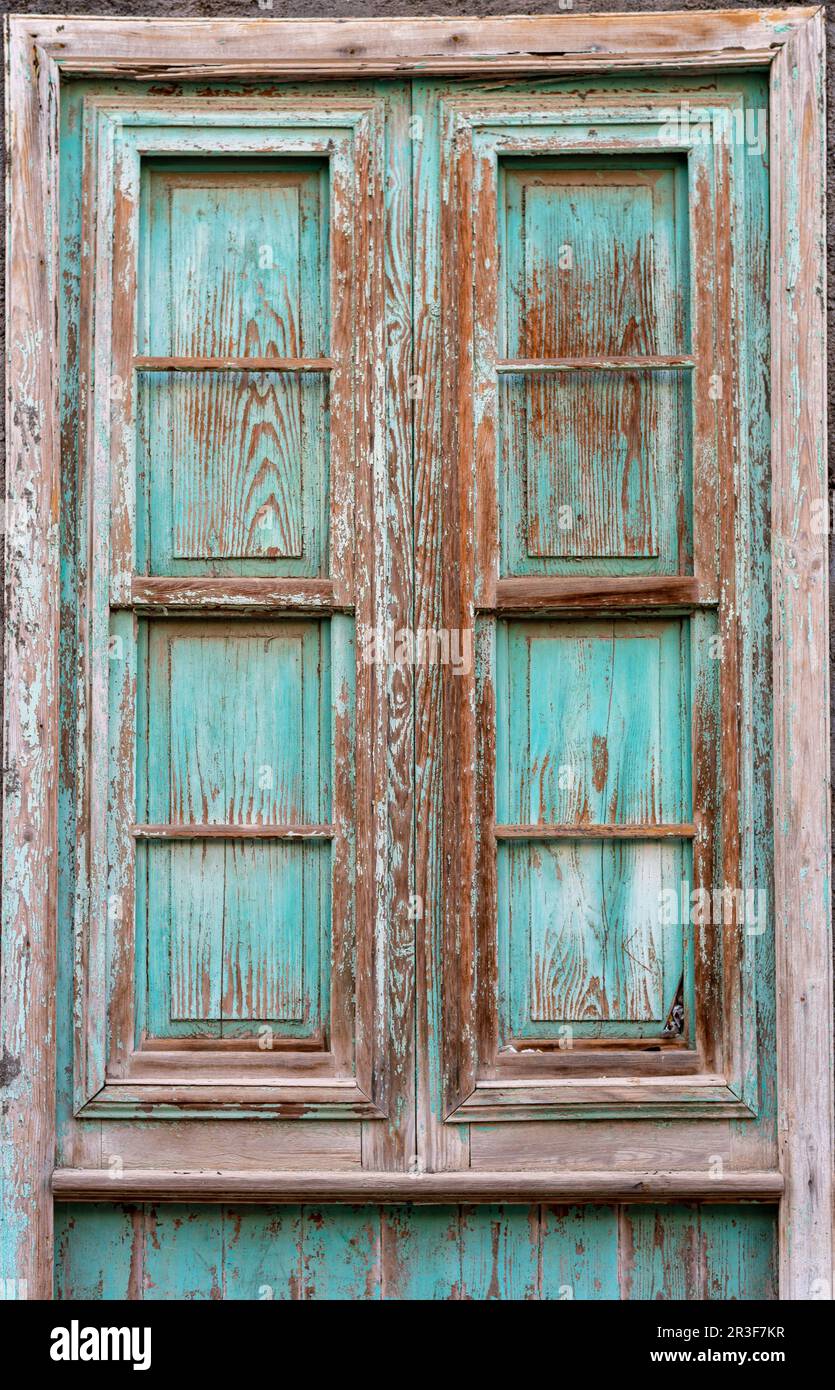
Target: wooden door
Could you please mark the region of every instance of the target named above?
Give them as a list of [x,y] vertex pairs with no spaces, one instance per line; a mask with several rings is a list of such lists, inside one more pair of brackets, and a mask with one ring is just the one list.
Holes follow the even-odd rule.
[[774,1297],[779,1161],[775,1044],[772,614],[770,551],[768,82],[757,73],[463,76],[219,80],[122,83],[105,74],[66,84],[60,102],[61,627],[54,1178],[59,1295],[329,1296]]

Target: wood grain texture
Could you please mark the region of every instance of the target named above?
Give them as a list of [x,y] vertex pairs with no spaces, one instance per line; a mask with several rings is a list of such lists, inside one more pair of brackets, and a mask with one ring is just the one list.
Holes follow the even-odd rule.
[[[725,52],[726,61],[743,63],[749,60],[759,41],[765,44],[762,53],[770,59],[801,25],[808,20],[810,11],[796,10],[778,18],[761,14],[749,15],[744,22],[736,16],[691,16],[684,21],[684,31],[687,35],[686,48],[673,51],[673,45],[678,41],[672,27],[662,38],[668,60],[686,64],[704,58],[704,51],[699,49],[699,44],[718,31],[711,26],[726,26],[726,31],[732,28],[736,46],[733,53]],[[754,813],[760,844],[764,846],[771,831],[767,786],[769,775],[766,725],[768,721],[768,669],[767,608],[763,607],[758,597],[753,621],[758,625],[755,640],[758,655],[756,677],[758,696],[758,709],[764,712],[757,725],[755,749],[757,760],[757,788],[754,806]],[[224,36],[230,41],[222,48],[217,42],[215,31],[207,26],[193,26],[189,32],[194,46],[203,45],[201,52],[205,55],[210,50],[219,72],[225,65],[234,72],[236,62],[241,62],[241,55],[253,42],[254,31],[245,26],[246,32],[240,34],[240,47],[234,47],[238,42],[236,22],[234,33],[230,23]],[[735,1143],[739,1152],[767,1151],[769,1141],[769,1126],[774,1104],[774,1090],[770,1077],[770,1068],[766,1065],[761,1071],[759,1083],[761,1111],[761,1121],[755,1126],[750,1125],[736,1126]],[[171,29],[166,26],[154,25],[155,50],[146,60],[153,65],[153,72],[170,77],[172,61],[175,65],[180,61],[181,53],[172,56],[170,38]],[[749,293],[749,312],[756,327],[755,365],[749,373],[749,382],[762,373],[767,330],[763,325],[763,316],[759,306],[757,291]],[[757,1004],[760,1047],[767,1053],[771,1025],[769,1021],[770,989],[766,982],[765,990],[758,989]],[[58,49],[54,50],[66,57],[69,68],[75,62],[89,72],[92,59],[79,53],[77,42],[81,30],[72,28],[78,22],[71,21],[66,50]],[[767,416],[767,403],[755,385],[750,401],[757,402],[756,408],[752,405],[752,420],[759,422],[754,425],[752,438],[757,438],[761,461],[763,456],[761,438]],[[95,1146],[96,1123],[87,1121],[88,1127],[85,1131],[79,1125],[77,1138],[64,1137],[69,1152],[75,1143],[78,1153],[85,1152],[91,1142]],[[758,479],[759,494],[754,504],[758,518],[752,534],[764,536],[763,519],[768,509],[764,502],[763,467],[760,461]],[[770,940],[767,932],[765,939],[756,941],[755,950],[761,979],[768,981]],[[592,65],[605,65],[611,61],[605,52],[599,57],[599,44],[591,45],[587,39],[582,60]],[[570,57],[554,56],[553,47],[541,60],[543,72],[558,70],[561,64],[571,62]],[[56,37],[54,20],[14,21],[22,25],[43,25],[47,43]],[[753,562],[761,579],[767,568],[767,557],[764,550],[761,557],[754,546]],[[648,32],[644,29],[639,36],[644,45],[642,52],[633,54],[632,61],[638,63],[646,62]],[[431,418],[433,408],[431,387],[426,402],[415,408],[427,418]],[[756,244],[750,264],[757,266],[762,258],[762,237],[754,236]],[[623,27],[617,23],[606,38],[604,43],[609,44],[610,36],[623,42]],[[330,61],[349,64],[363,61],[363,57],[346,57],[340,53]],[[126,71],[132,74],[135,51],[129,57],[125,50],[121,60]],[[430,787],[435,773],[431,764],[422,774],[426,786]],[[126,39],[132,32],[123,24],[117,24],[110,34],[119,33]],[[757,851],[759,865],[766,864],[767,875],[767,847]],[[275,60],[278,64],[296,61],[286,56],[287,49],[285,44],[281,55]],[[573,27],[578,17],[566,16],[572,28],[561,30],[563,36],[575,32]],[[513,65],[525,62],[525,55],[517,52],[508,62]],[[587,36],[593,34],[595,29],[585,27],[593,21],[584,17],[583,29]],[[442,1137],[435,1141],[439,1153],[450,1139]],[[443,55],[443,64],[451,64],[457,61],[454,55]],[[483,21],[474,22],[470,29],[482,31]],[[264,47],[262,29],[258,33],[259,46],[262,54]],[[432,558],[423,562],[426,568],[434,573]],[[158,42],[162,34],[167,55],[161,52]],[[295,33],[303,43],[309,41],[298,28]],[[431,728],[433,716],[429,710],[426,721],[427,729]],[[721,1131],[724,1143],[727,1130],[725,1126],[716,1126],[717,1131]],[[424,689],[429,690],[435,677],[430,674]],[[435,306],[430,305],[426,312],[427,321],[431,318]],[[345,26],[338,26],[340,41],[346,33]],[[40,50],[42,72],[46,70],[43,51]],[[250,56],[245,61],[258,62],[249,48]],[[518,1128],[512,1126],[496,1126],[496,1130]],[[204,71],[194,68],[195,75],[204,76]],[[424,832],[418,817],[418,835]],[[435,851],[430,849],[427,854],[427,863]],[[461,62],[468,62],[465,49]],[[767,30],[770,36],[767,40],[761,37]],[[688,91],[683,82],[678,90]],[[540,21],[531,20],[524,23],[532,25]],[[786,949],[791,950],[791,942],[787,940]],[[500,57],[494,71],[499,72]],[[305,59],[301,61],[313,63],[316,59]],[[441,747],[436,736],[434,746]],[[800,1245],[803,1243],[801,1222]],[[598,48],[596,53],[591,52],[592,46]],[[150,33],[149,29],[143,26],[144,33]],[[103,60],[106,64],[110,60],[106,55]],[[759,194],[752,199],[755,205]],[[425,741],[433,736],[427,733]],[[429,329],[424,340],[428,341]],[[755,32],[761,38],[754,39]],[[453,1142],[459,1142],[456,1134]],[[792,224],[797,225],[795,217]]]
[[[383,1027],[371,1027],[371,1014],[383,996],[372,984],[372,969],[384,968],[387,922],[380,904],[377,914],[355,911],[355,867],[357,806],[371,814],[372,798],[356,794],[353,757],[357,674],[368,683],[349,613],[368,627],[376,551],[369,526],[372,503],[384,516],[386,499],[369,482],[371,476],[384,483],[383,454],[366,449],[383,408],[382,381],[370,371],[355,372],[355,364],[372,362],[382,341],[385,248],[381,194],[382,107],[372,88],[355,98],[320,91],[313,109],[306,90],[284,100],[198,101],[196,108],[145,94],[131,101],[100,92],[87,105],[88,124],[113,139],[118,157],[98,165],[94,149],[88,156],[88,169],[97,171],[96,190],[106,224],[111,210],[123,232],[116,251],[131,267],[135,258],[141,184],[137,149],[150,122],[155,132],[147,152],[178,156],[200,152],[216,160],[220,151],[253,149],[271,172],[289,151],[306,159],[330,151],[334,171],[328,198],[333,238],[333,335],[330,554],[330,579],[271,581],[267,592],[258,584],[232,575],[224,595],[215,575],[201,590],[201,577],[163,575],[161,587],[145,576],[133,606],[133,514],[126,398],[108,399],[101,410],[118,445],[119,468],[113,498],[121,521],[113,551],[118,563],[109,587],[120,654],[128,653],[112,683],[110,706],[114,803],[118,808],[120,920],[132,920],[130,843],[140,845],[138,921],[143,921],[146,901],[174,944],[172,970],[167,949],[146,951],[152,969],[134,971],[133,936],[110,927],[111,997],[119,1006],[111,1015],[110,1078],[88,1071],[95,1084],[79,1088],[85,1118],[140,1115],[145,1100],[166,1117],[231,1115],[332,1116],[381,1117],[382,1111],[367,1095],[385,1077],[372,1061]],[[149,599],[148,615],[164,613],[167,600],[182,613],[227,613],[225,634],[231,641],[230,618],[241,619],[241,634],[252,631],[248,605],[274,612],[329,612],[330,663],[321,650],[315,658],[315,679],[302,681],[303,724],[287,708],[289,730],[263,719],[262,678],[253,668],[250,681],[239,662],[239,684],[248,685],[247,717],[239,721],[238,756],[224,771],[217,758],[218,720],[223,723],[224,689],[203,704],[198,736],[194,727],[168,715],[175,763],[180,770],[173,779],[164,739],[138,744],[139,782],[159,789],[170,786],[161,807],[139,824],[165,825],[183,791],[186,836],[146,839],[133,835],[132,745],[137,636],[141,647],[150,622],[131,623],[145,596]],[[254,1001],[269,998],[293,1015],[281,1022],[277,1048],[264,1050],[257,1080],[243,1062],[253,1060],[221,1048],[217,1057],[200,1047],[178,1062],[157,1049],[130,1051],[135,1018],[156,1007],[160,1034],[217,1036],[220,1044],[252,1034],[252,1020],[242,1016]],[[322,825],[327,833],[304,844],[287,837],[233,835],[228,846],[211,834],[205,848],[192,838],[195,824],[272,826],[295,821],[301,827]],[[256,764],[250,758],[254,743],[292,746],[297,763],[322,768],[305,782],[324,809],[306,813],[304,791],[294,772],[287,778],[275,765],[275,750]],[[194,892],[194,866],[176,883],[169,872],[146,874],[143,869],[161,850],[169,869],[178,848],[180,864],[215,862],[215,882],[201,871],[199,892]],[[132,363],[130,334],[120,320],[119,334],[97,336],[100,376],[106,379],[109,344],[117,341],[129,373]],[[251,868],[277,858],[290,864],[288,874],[270,873],[265,891],[253,894],[253,873],[239,874],[234,866],[249,860]],[[185,699],[184,709],[210,694],[215,677],[211,661]],[[91,1036],[97,1048],[98,1002],[96,993],[79,1030],[86,1046]],[[384,744],[380,738],[374,763],[377,795],[387,792]],[[202,174],[212,184],[212,197],[228,191],[229,159],[221,170]],[[265,798],[287,802],[287,814],[265,820],[258,808]],[[164,679],[148,701],[139,680],[140,704],[171,706]],[[116,280],[130,321],[132,275],[127,272]],[[330,918],[329,839],[333,845],[333,916],[330,937],[323,924]],[[335,773],[332,809],[323,749],[332,750]],[[91,559],[98,568],[95,613],[104,607],[99,554],[94,550]],[[186,960],[197,963],[197,981],[191,983],[179,968]],[[271,904],[272,915],[284,920],[277,937],[262,910]],[[354,219],[354,209],[368,196],[371,219]],[[109,259],[98,269],[103,292],[113,274]],[[287,932],[302,919],[309,924],[288,947]],[[106,685],[112,670],[99,657],[99,679]],[[152,721],[141,709],[135,724],[141,733]],[[307,216],[304,223],[321,238],[321,221]],[[369,473],[354,469],[357,456],[369,459]],[[204,806],[196,815],[189,809],[192,791]],[[107,450],[99,448],[100,474],[107,473]],[[91,640],[101,654],[101,620]],[[220,920],[221,955],[217,951],[218,933],[205,927]],[[170,1014],[216,1014],[222,1017],[172,1018]],[[115,198],[109,197],[114,168],[119,171]],[[322,749],[306,732],[319,727]],[[312,1061],[310,1041],[319,1040],[319,1057]],[[369,1021],[366,1027],[356,1027],[356,1009]],[[242,796],[230,795],[229,772]],[[318,332],[327,316],[313,312]],[[321,284],[306,297],[315,300],[324,289]],[[176,925],[172,930],[171,903],[177,904]],[[407,465],[407,452],[398,455],[398,468]],[[161,665],[178,666],[170,652]],[[207,260],[218,271],[222,255]],[[87,211],[95,223],[95,197]],[[285,894],[272,890],[284,878]],[[107,294],[98,305],[106,317]],[[243,256],[244,279],[252,268]]]
[[[444,770],[456,745],[448,730],[444,702],[450,697],[440,664],[422,664],[415,670],[415,865],[417,1017],[417,1050],[426,1061],[418,1070],[417,1129],[420,1162],[430,1169],[451,1170],[467,1167],[469,1134],[444,1124],[446,1076],[444,1046],[447,1024],[444,1014],[450,957],[445,951],[444,888],[449,853],[454,846],[455,807],[444,797]],[[444,460],[442,397],[445,371],[455,344],[439,315],[442,292],[441,233],[437,220],[437,190],[441,177],[441,125],[437,94],[430,83],[415,83],[412,106],[424,137],[414,147],[413,178],[415,249],[413,312],[414,372],[423,385],[414,402],[414,436],[426,442],[414,459],[414,521],[415,553],[414,627],[438,631],[445,626],[448,557],[442,553],[443,528],[449,524],[449,507],[455,496]]]
[[[712,1200],[742,1198],[772,1200],[783,1191],[779,1173],[698,1173],[683,1170],[669,1173],[569,1171],[453,1171],[410,1175],[396,1172],[258,1171],[168,1171],[133,1169],[124,1171],[119,1178],[121,1193],[130,1200],[215,1202],[224,1200],[286,1202],[320,1199],[323,1203],[362,1201],[457,1202],[615,1200],[651,1201],[684,1198]],[[56,1197],[65,1201],[108,1202],[114,1197],[109,1170],[56,1169],[52,1186]]]
[[3,1217],[0,1232],[0,1266],[20,1297],[51,1297],[52,1212],[47,1193],[55,1146],[55,983],[57,864],[58,708],[59,444],[57,406],[57,319],[55,301],[59,273],[56,218],[57,72],[51,63],[42,61],[24,26],[7,46],[6,116],[9,135],[7,181],[7,266],[12,290],[6,327],[7,447],[4,541],[3,866],[2,952],[0,956],[0,1084],[3,1120],[0,1160]]
[[12,27],[30,35],[67,71],[202,78],[207,70],[216,75],[329,76],[423,73],[540,73],[642,69],[647,67],[742,66],[771,61],[795,26],[801,26],[815,11],[813,6],[793,9],[679,12],[674,19],[649,13],[605,16],[605,26],[595,15],[523,16],[500,18],[411,19],[394,27],[390,19],[313,20],[215,19],[208,26],[203,21],[146,19],[131,23],[121,20],[12,17]]
[[225,355],[219,356],[158,356],[137,354],[134,358],[134,369],[143,372],[286,372],[293,373],[329,371],[336,364],[330,357],[292,357],[248,355],[244,356]]
[[786,1174],[787,1192],[781,1215],[780,1256],[781,1298],[832,1297],[832,1018],[828,676],[826,632],[828,605],[826,530],[815,518],[827,509],[825,429],[826,405],[824,293],[825,251],[823,16],[819,10],[793,37],[772,67],[771,186],[773,329],[772,384],[772,476],[775,780],[774,821],[774,891],[779,992],[778,1025],[781,1164]]
[[679,607],[715,602],[715,589],[700,584],[690,576],[640,577],[631,576],[571,577],[548,576],[544,577],[510,577],[497,579],[495,590],[495,606],[497,613],[533,615],[539,613],[581,611],[609,611]]
[[689,649],[687,626],[679,622],[659,619],[626,621],[599,619],[583,622],[517,622],[498,628],[496,665],[497,717],[504,727],[497,749],[497,816],[502,823],[600,825],[672,823],[689,820],[691,791],[690,752]]
[[773,1300],[777,1298],[775,1225],[769,1214],[743,1207],[718,1208],[714,1206],[667,1208],[620,1209],[620,1234],[621,1297],[632,1300],[720,1300],[754,1299]]
[[170,1298],[317,1301],[510,1301],[514,1300],[559,1301],[686,1297],[749,1300],[776,1298],[774,1208],[706,1203],[691,1206],[541,1205],[428,1206],[359,1204],[333,1207],[298,1204],[207,1207],[131,1205],[74,1206],[61,1202],[56,1209],[56,1299]]
[[565,363],[610,359],[607,371],[535,372],[505,377],[501,393],[503,469],[508,476],[506,510],[502,517],[503,572],[513,574],[561,572],[561,561],[585,560],[599,570],[605,561],[643,561],[646,569],[683,570],[688,545],[677,529],[688,516],[684,398],[679,375],[629,370],[630,362],[655,362],[687,348],[686,288],[689,279],[686,242],[686,174],[683,164],[637,156],[605,161],[506,161],[499,180],[504,345],[506,358]]
[[137,612],[164,613],[168,611],[224,611],[327,612],[336,611],[333,582],[328,579],[282,578],[226,578],[183,576],[134,576],[131,583],[129,606]]
[[188,561],[190,572],[247,570],[247,562],[285,561],[284,573],[320,574],[324,548],[324,493],[327,470],[326,395],[322,374],[216,371],[216,361],[317,358],[328,344],[328,216],[325,166],[232,167],[228,159],[178,167],[150,165],[143,179],[137,339],[141,358],[188,364],[192,370],[139,375],[140,434],[148,461],[139,465],[147,478],[151,570],[166,573]]

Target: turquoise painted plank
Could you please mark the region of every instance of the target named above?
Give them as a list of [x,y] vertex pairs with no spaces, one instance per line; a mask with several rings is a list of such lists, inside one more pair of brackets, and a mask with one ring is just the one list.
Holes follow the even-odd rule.
[[[232,159],[150,166],[143,179],[138,350],[158,356],[321,356],[328,352],[329,284],[327,241],[327,165],[322,163]],[[319,573],[325,558],[324,502],[327,482],[327,382],[324,374],[146,374],[141,377],[140,435],[148,444],[141,470],[145,485],[152,570],[163,573]]]
[[562,1025],[585,1025],[603,1037],[614,1028],[620,1034],[640,1036],[660,1032],[675,997],[683,969],[683,931],[677,923],[665,924],[658,907],[664,893],[678,894],[683,868],[680,846],[658,842],[569,840],[543,844],[504,845],[500,848],[501,882],[498,922],[501,936],[506,936],[506,995],[510,1011],[509,1028],[519,1036],[550,1035]]
[[255,1025],[268,1024],[280,1035],[305,1037],[320,1027],[325,1002],[320,991],[320,926],[329,918],[328,868],[331,850],[327,843],[229,842],[198,841],[149,845],[143,853],[147,862],[149,930],[147,964],[148,1023],[153,1036],[181,1035],[233,1036],[250,1033]]
[[321,623],[237,621],[151,623],[148,666],[150,721],[148,740],[156,760],[149,794],[149,815],[153,821],[253,824],[312,822],[320,819],[319,784],[322,741],[319,726],[318,675],[328,664]]
[[381,1255],[380,1210],[374,1206],[329,1205],[319,1207],[305,1206],[302,1218],[302,1297],[308,1301],[366,1301],[379,1299],[381,1295]]
[[[219,1036],[222,1011],[221,978],[225,960],[224,938],[226,922],[225,881],[226,845],[203,841],[149,846],[148,861],[150,878],[168,879],[170,886],[167,950],[162,951],[164,936],[151,935],[149,956],[150,1018],[153,1027],[159,1021],[161,1036],[169,1023],[214,1023],[213,1031]],[[151,910],[156,908],[157,900],[152,891]]]
[[[679,373],[615,373],[507,378],[501,393],[504,490],[502,526],[504,572],[515,574],[575,572],[679,572],[689,551],[689,386]],[[525,358],[588,357],[603,355],[672,355],[689,349],[686,169],[679,156],[663,158],[506,160],[500,175],[504,356]]]
[[710,1300],[777,1300],[777,1223],[774,1209],[749,1205],[702,1205],[700,1214],[701,1234],[705,1266],[705,1297]]
[[57,1299],[188,1298],[349,1300],[382,1298],[391,1301],[478,1299],[566,1301],[577,1299],[774,1299],[776,1295],[776,1208],[719,1203],[689,1206],[575,1207],[407,1206],[240,1207],[180,1206],[128,1209],[116,1204],[56,1206],[56,1295]]
[[461,1209],[460,1228],[461,1254],[461,1298],[468,1300],[491,1300],[514,1301],[537,1299],[538,1282],[539,1207],[535,1206],[480,1206]]
[[[327,623],[239,620],[144,623],[140,649],[147,663],[147,679],[140,682],[139,808],[152,823],[261,824],[320,823],[330,816],[330,666]],[[289,1036],[307,1036],[320,1029],[327,1002],[322,989],[330,908],[330,844],[219,841],[155,843],[142,850],[137,898],[139,1002],[146,996],[150,1035],[237,1035],[265,1022]]]
[[192,1301],[219,1300],[223,1298],[223,1213],[222,1208],[162,1204],[145,1209],[144,1299],[153,1301],[175,1299]]
[[646,1206],[624,1207],[621,1212],[621,1298],[629,1300],[691,1300],[704,1298],[699,1241],[699,1212],[697,1206]]
[[539,1297],[543,1300],[610,1300],[619,1298],[618,1265],[618,1224],[616,1208],[604,1206],[542,1206],[541,1214]]
[[[690,684],[689,629],[681,620],[631,619],[548,622],[526,621],[499,625],[496,644],[497,738],[496,793],[498,822],[513,824],[607,825],[675,823],[691,819]],[[562,1029],[605,1036],[657,1034],[665,1023],[683,975],[691,973],[690,925],[679,910],[682,880],[689,880],[691,851],[688,841],[564,841],[499,846],[498,915],[501,1014],[505,1037],[563,1036]],[[664,903],[675,904],[675,911],[661,912]]]
[[54,1211],[55,1274],[55,1298],[60,1301],[141,1299],[144,1261],[143,1208],[111,1205],[74,1206],[57,1202]]
[[301,1245],[302,1211],[298,1206],[275,1207],[245,1206],[224,1210],[224,1298],[231,1300],[262,1301],[283,1301],[300,1299],[301,1294]]
[[578,824],[669,823],[691,819],[689,663],[688,627],[679,620],[645,619],[577,621],[510,623],[496,680],[500,693],[496,720],[508,720],[507,764],[497,766],[497,814],[510,823],[561,823]]
[[446,1301],[459,1299],[461,1295],[461,1273],[459,1211],[458,1207],[402,1205],[382,1208],[382,1298],[389,1301]]

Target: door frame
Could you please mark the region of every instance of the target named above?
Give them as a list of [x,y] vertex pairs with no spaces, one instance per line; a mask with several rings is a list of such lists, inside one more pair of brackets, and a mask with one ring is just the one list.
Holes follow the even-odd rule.
[[[4,695],[3,924],[0,989],[0,1081],[7,1106],[2,1147],[4,1226],[0,1275],[25,1281],[28,1297],[52,1297],[52,1191],[107,1200],[107,1173],[100,1174],[96,1191],[54,1176],[55,994],[59,724],[58,717],[59,431],[58,269],[58,97],[63,76],[175,78],[261,76],[307,78],[431,75],[520,76],[741,68],[770,70],[772,412],[772,553],[774,744],[774,899],[778,984],[779,1174],[751,1174],[746,1195],[783,1192],[779,1228],[781,1299],[831,1297],[832,1003],[829,882],[830,858],[825,303],[824,11],[806,7],[787,10],[406,20],[137,20],[17,16],[7,18],[8,222],[6,606]],[[493,1200],[522,1192],[518,1174],[436,1174],[421,1199]],[[357,1195],[413,1196],[414,1177],[364,1172]],[[589,1173],[575,1185],[577,1200],[613,1195]],[[664,1176],[645,1174],[649,1199],[665,1192]],[[234,1194],[192,1188],[182,1196],[214,1201]],[[531,1175],[540,1196],[554,1196],[547,1174]],[[273,1200],[295,1200],[274,1181],[267,1191]],[[720,1199],[731,1191],[714,1179],[708,1192]],[[699,1195],[685,1182],[677,1197]]]

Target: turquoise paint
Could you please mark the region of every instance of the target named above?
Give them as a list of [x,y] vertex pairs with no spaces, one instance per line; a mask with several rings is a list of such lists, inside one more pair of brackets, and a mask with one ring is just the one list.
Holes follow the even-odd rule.
[[530,1300],[537,1297],[539,1273],[539,1207],[497,1206],[462,1207],[459,1218],[459,1231],[461,1268],[460,1297],[469,1300]]
[[[750,637],[754,650],[752,720],[749,748],[757,773],[752,806],[754,882],[770,887],[770,581],[768,547],[768,325],[762,298],[768,275],[768,185],[761,152],[746,149],[745,214],[751,233],[746,239],[746,328],[752,348],[746,355],[751,477],[750,548],[752,569]],[[104,1127],[100,1121],[78,1124],[72,1147],[67,1139],[71,1103],[72,937],[68,929],[75,890],[73,794],[75,698],[72,682],[76,661],[78,575],[74,557],[75,520],[71,507],[62,509],[62,749],[60,803],[58,1098],[59,1161],[72,1162],[82,1143],[90,1150]],[[57,1207],[58,1287],[62,1297],[119,1297],[131,1290],[131,1259],[137,1275],[136,1250],[144,1251],[145,1208]],[[244,1208],[224,1214],[226,1297],[251,1296],[247,1290],[265,1285],[278,1289],[286,1274],[288,1297],[301,1287],[301,1208]],[[701,1207],[699,1230],[707,1253],[709,1286],[740,1298],[772,1297],[775,1283],[774,1214],[768,1207]],[[61,386],[63,426],[68,443],[66,497],[74,496],[78,307],[80,108],[88,83],[70,83],[62,113],[63,151],[61,176],[62,256],[61,335],[69,371]],[[388,1231],[397,1223],[404,1258],[395,1296],[446,1296],[461,1283],[457,1208],[384,1208],[381,1249],[392,1248]],[[543,1296],[555,1297],[566,1282],[564,1268],[584,1245],[587,1264],[573,1278],[589,1292],[573,1296],[605,1296],[598,1287],[613,1288],[618,1250],[609,1229],[618,1214],[593,1206],[556,1221],[558,1256],[545,1256],[547,1226],[542,1224]],[[757,1018],[761,1032],[756,1127],[764,1145],[773,1137],[775,1098],[774,1052],[773,936],[770,924],[751,944],[752,976],[756,977]],[[414,88],[414,111],[426,115],[421,134],[422,180],[431,182],[436,162],[433,94],[442,84],[423,83]],[[749,112],[767,106],[767,84],[763,78],[719,77],[710,80],[715,91],[743,90]],[[202,1244],[195,1231],[206,1221],[218,1240],[218,1225],[207,1208],[178,1237],[177,1260],[188,1263]],[[201,1261],[197,1276],[160,1277],[157,1287],[218,1289],[212,1275],[218,1256]],[[612,80],[596,77],[583,82],[546,83],[547,89],[613,89]],[[693,87],[693,77],[653,84],[664,93]],[[753,1124],[741,1121],[736,1127],[749,1142]],[[350,620],[341,619],[344,643],[351,643]],[[422,408],[431,417],[438,397],[432,393]],[[640,1243],[638,1261],[652,1265],[647,1247]],[[455,1127],[454,1143],[466,1143],[465,1127]],[[647,86],[644,77],[617,84]],[[653,1288],[650,1276],[632,1290]],[[133,1239],[137,1222],[144,1233],[138,1243]],[[432,1058],[429,1071],[437,1075],[437,1057]],[[169,1225],[156,1228],[168,1239]],[[696,1221],[694,1208],[682,1219]],[[121,91],[140,91],[132,82]]]
[[444,1301],[458,1299],[461,1288],[461,1250],[458,1208],[441,1206],[419,1207],[402,1205],[382,1208],[382,1245],[384,1257],[384,1271],[380,1293],[384,1300],[413,1301]]
[[[154,574],[316,575],[326,572],[328,435],[327,382],[323,374],[140,374],[138,471],[144,503],[136,548]],[[235,159],[148,162],[142,176],[137,352],[157,356],[323,356],[329,352],[328,185],[326,165],[319,161]]]
[[649,619],[512,622],[497,634],[497,723],[508,725],[507,765],[497,766],[497,817],[501,822],[606,825],[688,822],[691,815],[689,632],[686,620]]
[[[502,732],[497,747],[496,796],[498,822],[506,824],[600,825],[674,823],[691,820],[689,625],[684,620],[642,619],[500,623],[496,643],[497,723]],[[680,920],[681,883],[690,881],[691,848],[686,840],[657,841],[637,839],[628,841],[566,840],[500,845],[498,879],[500,984],[504,1040],[577,1036],[657,1036],[665,1024],[682,976],[692,974],[690,922]],[[676,914],[660,912],[661,903],[676,903]]]
[[[330,624],[324,621],[190,620],[177,622],[154,620],[140,624],[138,821],[154,824],[316,824],[330,820]],[[330,843],[199,840],[140,845],[137,862],[137,981],[142,1009],[136,1025],[153,1036],[249,1036],[266,1024],[276,1036],[303,1037],[317,1033],[326,1022],[322,994],[330,940]]]
[[59,1205],[56,1210],[56,1298],[133,1298],[347,1301],[541,1300],[558,1301],[624,1299],[775,1299],[776,1209],[751,1205],[704,1204],[700,1206],[415,1206],[172,1206]]
[[[692,533],[689,386],[686,373],[599,372],[543,377],[506,376],[500,391],[500,467],[502,572],[508,574],[681,573],[686,570]],[[500,159],[499,196],[501,328],[500,355],[510,358],[683,353],[690,351],[687,169],[679,156]]]
[[541,1210],[539,1295],[542,1300],[604,1300],[619,1298],[618,1247],[618,1213],[614,1207],[604,1206],[551,1207],[543,1206]]

